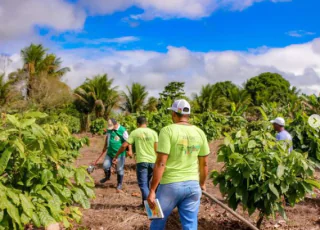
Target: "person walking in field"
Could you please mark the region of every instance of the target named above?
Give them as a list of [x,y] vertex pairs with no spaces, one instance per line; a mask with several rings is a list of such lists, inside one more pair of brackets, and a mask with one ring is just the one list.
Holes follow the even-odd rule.
[[[106,177],[102,179],[101,178],[100,183],[104,183],[109,180],[111,176],[111,172],[112,162],[121,146],[128,138],[128,133],[125,128],[118,123],[115,119],[112,118],[108,120],[108,128],[104,146],[103,151],[106,155],[103,165],[104,172]],[[126,155],[125,149],[122,153],[117,156],[117,164],[116,168],[117,172],[117,191],[122,191],[122,186],[124,174],[124,167]],[[129,147],[128,155],[132,154],[131,153],[131,147]]]
[[277,133],[276,138],[277,141],[286,141],[289,145],[290,146],[289,149],[290,153],[293,149],[292,144],[292,137],[290,133],[286,131],[284,127],[285,125],[285,120],[281,117],[277,117],[277,118],[271,121],[271,122],[273,125],[274,129]]
[[147,119],[143,116],[137,117],[137,122],[138,128],[130,133],[128,140],[123,143],[121,147],[118,151],[113,161],[114,165],[118,162],[117,157],[130,145],[135,144],[136,160],[137,164],[136,167],[136,171],[138,184],[140,188],[142,196],[142,206],[144,200],[146,200],[149,193],[149,187],[150,181],[152,177],[153,172],[154,164],[156,160],[156,153],[158,141],[158,134],[153,130],[147,127]]
[[151,184],[150,192],[148,196],[148,202],[151,209],[155,208],[155,199],[158,199],[164,215],[163,219],[152,220],[150,230],[160,230],[164,229],[168,217],[176,206],[179,212],[181,223],[184,230],[196,230],[198,225],[198,215],[200,203],[201,191],[206,189],[205,183],[208,172],[208,156],[210,152],[206,136],[202,130],[195,126],[189,124],[189,118],[191,111],[190,105],[186,100],[182,99],[174,102],[171,108],[173,124],[165,127],[160,131],[157,153],[157,158],[154,169],[153,177]]

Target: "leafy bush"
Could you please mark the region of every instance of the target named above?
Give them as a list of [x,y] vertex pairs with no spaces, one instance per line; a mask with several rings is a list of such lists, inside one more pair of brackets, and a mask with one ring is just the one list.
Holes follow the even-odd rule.
[[136,119],[136,115],[132,114],[128,115],[119,116],[117,117],[117,121],[123,126],[126,128],[129,133],[133,131],[133,130],[137,128]]
[[20,115],[6,115],[0,122],[0,229],[22,229],[25,224],[32,224],[37,227],[45,226],[57,222],[63,223],[66,228],[72,228],[70,223],[74,220],[79,222],[82,214],[77,206],[78,203],[84,208],[90,208],[89,198],[95,197],[93,189],[94,185],[92,178],[87,173],[85,168],[74,168],[73,163],[78,155],[79,149],[88,142],[88,138],[78,139],[72,136],[66,126],[60,124],[52,125],[48,124],[41,126],[36,123],[37,119],[46,117],[45,115],[37,112]]
[[91,122],[90,128],[90,132],[93,134],[99,134],[101,135],[105,133],[105,129],[107,128],[107,124],[106,120],[102,118],[99,118]]
[[201,129],[203,130],[207,137],[208,141],[213,141],[211,140],[218,139],[222,134],[222,126],[223,128],[222,122],[226,121],[223,117],[217,116],[215,113],[207,112],[200,115],[193,115],[191,120],[190,121],[193,125],[197,126]]
[[311,127],[308,122],[309,117],[304,113],[297,113],[295,118],[289,125],[287,129],[292,134],[293,138],[293,148],[298,151],[304,153],[308,153],[309,158],[318,163],[320,162],[320,129]]
[[156,113],[146,113],[145,116],[147,117],[149,129],[150,128],[154,130],[159,134],[161,129],[164,127],[169,125],[173,123],[172,120],[171,115],[168,113],[162,112],[158,112],[160,113],[154,112]]
[[284,145],[285,142],[276,142],[274,136],[267,132],[255,131],[248,135],[244,129],[225,138],[224,143],[220,148],[218,152],[218,162],[225,162],[225,166],[221,172],[213,171],[211,175],[215,185],[220,185],[220,191],[226,198],[230,207],[235,210],[240,203],[246,209],[250,215],[256,210],[260,210],[260,217],[274,215],[278,211],[285,219],[285,214],[282,202],[282,197],[285,196],[293,207],[296,202],[300,201],[305,197],[306,193],[311,193],[314,186],[320,187],[319,183],[313,180],[314,165],[305,155],[295,151],[289,153],[287,145]]
[[66,126],[71,133],[79,133],[80,131],[80,119],[76,117],[68,115],[64,113],[59,113],[61,114],[51,114],[48,116],[38,121],[39,124],[55,124],[60,123]]

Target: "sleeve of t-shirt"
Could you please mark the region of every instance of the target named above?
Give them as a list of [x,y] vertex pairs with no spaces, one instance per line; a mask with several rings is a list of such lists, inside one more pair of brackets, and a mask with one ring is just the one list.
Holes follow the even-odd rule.
[[131,132],[131,133],[126,141],[127,142],[132,145],[133,143],[134,145],[134,132]]
[[205,135],[203,131],[201,131],[201,136],[203,141],[202,141],[203,143],[200,149],[198,156],[206,156],[210,154],[210,150],[206,135]]
[[127,131],[126,130],[123,134],[123,138],[126,142],[128,140],[129,136]]
[[156,143],[159,142],[158,134],[155,132],[154,133],[154,139]]
[[165,154],[170,154],[171,147],[170,136],[167,128],[162,128],[160,132],[158,144],[158,148],[157,152]]

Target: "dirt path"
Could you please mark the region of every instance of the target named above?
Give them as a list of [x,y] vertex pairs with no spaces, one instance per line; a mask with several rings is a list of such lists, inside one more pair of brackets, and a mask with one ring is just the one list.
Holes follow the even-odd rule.
[[[115,184],[116,186],[116,174],[112,175],[111,181],[102,185],[98,182],[103,176],[102,164],[98,164],[98,168],[92,175],[96,183],[96,199],[92,200],[90,210],[83,210],[83,216],[82,223],[76,228],[81,229],[104,230],[141,230],[148,229],[150,223],[142,209],[138,207],[141,204],[140,191],[136,181],[135,166],[134,160],[127,158],[125,170],[124,185],[124,193],[116,193]],[[269,220],[264,223],[263,229],[290,229],[313,230],[320,229],[320,199],[308,199],[304,202],[299,204],[294,208],[287,208],[286,210],[289,220],[287,223],[279,216],[274,220]],[[199,230],[232,230],[239,229],[243,230],[247,228],[224,210],[215,204],[210,202],[207,198],[203,198],[201,204],[199,216]],[[90,139],[90,147],[86,147],[81,150],[82,155],[76,163],[78,165],[88,165],[97,158],[103,146],[103,137],[96,136]],[[167,224],[167,230],[175,230],[181,229],[178,213],[174,211]],[[222,199],[219,189],[212,185],[212,181],[207,180],[207,191],[220,199]],[[223,166],[216,162],[216,154],[210,155],[210,170],[215,169],[219,169]],[[239,208],[237,211],[253,223],[257,220],[257,213],[249,217]],[[221,142],[217,141],[211,144],[211,149],[214,153]]]

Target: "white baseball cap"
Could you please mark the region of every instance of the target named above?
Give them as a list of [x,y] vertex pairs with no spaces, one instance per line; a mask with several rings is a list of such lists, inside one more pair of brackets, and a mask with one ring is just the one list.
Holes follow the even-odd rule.
[[281,126],[285,126],[285,121],[282,117],[278,117],[270,122],[273,124],[277,124]]
[[168,110],[171,110],[177,113],[186,115],[191,113],[191,107],[189,103],[186,100],[182,99],[178,99],[180,100],[176,100]]

